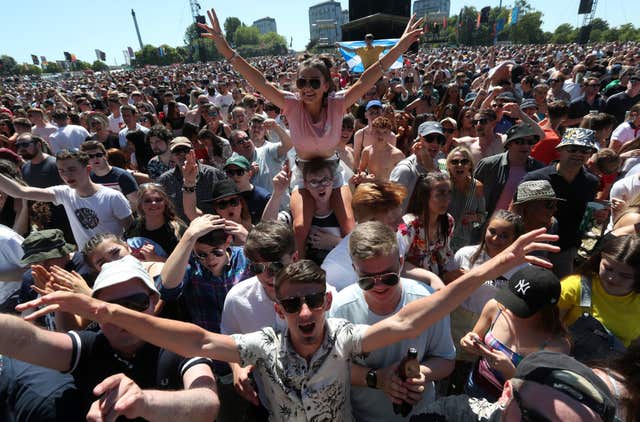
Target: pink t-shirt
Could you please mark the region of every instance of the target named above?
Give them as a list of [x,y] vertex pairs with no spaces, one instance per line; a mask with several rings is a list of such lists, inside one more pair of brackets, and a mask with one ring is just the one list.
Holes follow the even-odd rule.
[[328,95],[327,107],[323,111],[322,117],[318,122],[313,123],[309,114],[304,108],[303,104],[298,94],[286,93],[283,113],[286,117],[289,124],[290,133],[295,150],[305,158],[320,157],[329,157],[334,153],[341,138],[342,120],[345,109],[345,97],[342,91]]
[[495,209],[496,211],[501,209],[508,210],[510,204],[514,196],[516,190],[519,183],[522,178],[526,173],[525,167],[515,167],[511,166],[509,169],[509,174],[508,179],[504,187],[498,200]]

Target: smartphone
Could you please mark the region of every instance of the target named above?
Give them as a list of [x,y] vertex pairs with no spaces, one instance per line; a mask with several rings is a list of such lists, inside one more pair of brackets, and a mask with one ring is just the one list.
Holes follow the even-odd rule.
[[481,340],[481,339],[474,338],[473,343],[480,348],[483,352],[488,353],[492,351],[492,348]]

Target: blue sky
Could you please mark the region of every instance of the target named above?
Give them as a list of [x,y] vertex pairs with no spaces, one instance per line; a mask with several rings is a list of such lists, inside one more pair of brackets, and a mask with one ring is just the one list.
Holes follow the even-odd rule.
[[[8,54],[20,62],[31,62],[30,54],[45,55],[49,61],[63,60],[63,51],[74,53],[79,59],[91,62],[95,59],[94,49],[99,48],[107,53],[107,64],[123,63],[123,50],[130,46],[135,50],[139,48],[130,10],[135,9],[143,42],[155,45],[166,43],[174,46],[183,44],[184,29],[192,22],[189,0],[110,0],[99,5],[97,1],[77,0],[17,0],[3,10],[3,22],[0,32],[1,39],[0,54]],[[293,36],[293,47],[300,51],[309,40],[308,7],[321,0],[228,0],[216,2],[200,0],[203,10],[215,6],[222,23],[227,16],[236,16],[249,25],[258,18],[269,16],[276,19],[278,32],[289,40]],[[543,30],[552,31],[561,23],[568,23],[578,27],[583,20],[577,17],[578,0],[529,0],[533,7],[543,12]],[[615,26],[637,19],[637,2],[633,0],[601,0],[598,5],[596,16],[605,19]],[[499,0],[475,1],[451,0],[451,13],[456,15],[462,6],[468,5],[480,8],[487,5],[498,6]],[[513,0],[503,0],[503,6],[511,6]],[[348,8],[348,0],[340,0],[344,9]]]

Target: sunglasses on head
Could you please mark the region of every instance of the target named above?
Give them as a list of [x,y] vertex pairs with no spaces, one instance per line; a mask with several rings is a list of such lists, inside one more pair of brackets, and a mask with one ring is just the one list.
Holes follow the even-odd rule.
[[312,188],[326,187],[330,186],[333,182],[333,178],[326,176],[321,179],[311,179],[307,181],[306,180],[306,184]]
[[480,124],[480,125],[484,125],[488,123],[489,120],[486,118],[482,118],[480,119],[474,119],[473,118],[472,123],[474,126]]
[[246,171],[243,169],[225,169],[225,173],[230,177],[236,176],[240,176],[244,175]]
[[110,300],[110,303],[119,305],[132,310],[139,312],[145,311],[149,307],[150,303],[150,298],[148,294],[144,293],[137,293],[122,298]]
[[433,143],[436,142],[441,145],[444,145],[446,141],[442,136],[436,135],[428,135],[423,137],[425,142],[429,143]]
[[35,141],[23,141],[25,142],[20,142],[15,144],[16,149],[24,148],[28,148],[31,145],[35,143]]
[[278,300],[284,311],[290,314],[294,314],[300,312],[303,303],[307,304],[308,308],[312,310],[321,308],[325,304],[326,291],[314,293],[307,295],[287,298]]
[[452,159],[451,158],[450,163],[452,166],[456,166],[461,165],[461,166],[468,165],[470,162],[470,160],[465,158],[461,159]]
[[535,138],[521,138],[511,141],[511,142],[517,145],[527,145],[532,146],[534,145],[539,141]]
[[232,207],[236,207],[240,205],[240,201],[239,198],[232,198],[228,200],[220,200],[215,203],[215,207],[216,209],[223,210],[230,206]]
[[97,158],[103,158],[105,155],[105,153],[101,152],[97,152],[97,153],[90,154],[92,153],[87,153],[87,155],[90,159]]
[[278,261],[271,261],[273,262],[256,263],[252,263],[249,265],[250,269],[254,274],[258,275],[263,273],[266,271],[270,276],[274,276],[280,271],[284,268],[284,264]]
[[374,287],[376,280],[380,281],[383,285],[392,286],[396,285],[399,281],[399,274],[391,272],[387,273],[375,275],[361,277],[358,279],[358,283],[359,287],[363,290],[369,290]]
[[305,87],[309,86],[313,89],[319,89],[321,85],[321,80],[317,78],[303,79],[305,78],[298,78],[296,81],[296,87],[299,89],[305,88]]
[[222,249],[212,249],[211,251],[205,252],[195,252],[195,255],[197,259],[201,261],[206,260],[212,253],[217,259],[226,255],[226,251]]

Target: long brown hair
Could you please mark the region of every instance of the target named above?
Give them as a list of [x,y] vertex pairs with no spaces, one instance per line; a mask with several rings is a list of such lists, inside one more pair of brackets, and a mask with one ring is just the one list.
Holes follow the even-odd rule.
[[[430,216],[429,202],[432,190],[434,185],[439,182],[445,181],[450,184],[449,176],[445,173],[439,172],[430,172],[420,176],[408,205],[407,211],[416,215],[421,219],[427,234]],[[438,234],[438,238],[442,240],[446,243],[450,227],[447,213],[442,214],[437,217]]]
[[628,234],[619,236],[607,235],[604,237],[602,243],[598,249],[583,265],[579,270],[580,274],[590,277],[599,274],[600,262],[603,254],[609,257],[613,260],[629,266],[634,269],[634,280],[633,291],[640,294],[640,236],[636,234]]
[[169,198],[164,189],[161,185],[154,183],[146,183],[139,186],[137,201],[137,208],[138,220],[135,225],[140,224],[144,225],[145,221],[145,216],[143,206],[144,195],[151,192],[160,195],[165,205],[163,215],[165,221],[172,229],[177,239],[181,237],[182,229],[186,227],[185,223],[177,216],[173,202]]
[[490,223],[494,220],[498,219],[509,223],[512,225],[514,234],[514,240],[524,233],[524,224],[521,216],[506,210],[500,209],[493,214],[487,221],[484,227],[484,231],[481,237],[481,241],[476,251],[469,260],[471,265],[475,264],[482,252],[486,250],[486,231]]

